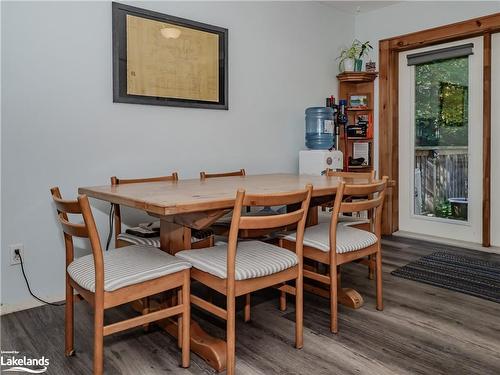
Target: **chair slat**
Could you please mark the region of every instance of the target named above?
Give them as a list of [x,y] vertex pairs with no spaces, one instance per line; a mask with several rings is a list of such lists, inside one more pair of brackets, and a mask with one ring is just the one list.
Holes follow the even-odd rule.
[[307,197],[307,191],[302,190],[298,191],[287,193],[260,195],[245,194],[243,202],[243,206],[278,206],[289,205],[301,202]]
[[177,172],[173,172],[172,175],[163,176],[146,178],[128,179],[120,179],[116,177],[115,176],[111,177],[111,184],[114,185],[127,184],[138,183],[153,182],[172,181],[176,181],[178,180],[178,176]]
[[344,192],[344,195],[357,196],[366,196],[371,194],[378,193],[384,190],[386,186],[386,181],[378,181],[378,182],[366,184],[346,184]]
[[383,200],[383,196],[379,196],[378,198],[365,200],[357,202],[342,202],[340,208],[340,213],[349,213],[363,211],[372,209],[377,207],[381,205]]
[[284,227],[288,225],[294,224],[301,220],[304,213],[304,209],[300,209],[290,213],[274,215],[262,216],[241,216],[239,224],[239,229],[263,229]]
[[82,213],[79,202],[75,200],[76,201],[68,200],[64,200],[53,195],[53,199],[57,209],[60,212],[72,214],[80,214]]
[[205,171],[200,172],[200,179],[202,180],[210,178],[226,177],[241,176],[245,176],[246,174],[245,169],[241,169],[238,171],[231,172],[215,173],[209,173],[203,172]]
[[65,219],[62,214],[59,214],[59,220],[62,226],[63,230],[63,232],[69,235],[73,236],[86,238],[89,237],[88,231],[86,225],[84,224],[80,224],[72,223]]

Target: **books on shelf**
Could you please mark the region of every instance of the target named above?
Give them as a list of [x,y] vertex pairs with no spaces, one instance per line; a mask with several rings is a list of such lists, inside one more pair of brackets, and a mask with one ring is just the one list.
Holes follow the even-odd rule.
[[368,142],[357,142],[353,144],[353,159],[359,159],[363,158],[364,160],[361,166],[368,166],[370,163],[370,143]]
[[347,137],[351,139],[369,139],[373,138],[373,131],[372,114],[362,114],[355,117],[355,125],[347,125]]

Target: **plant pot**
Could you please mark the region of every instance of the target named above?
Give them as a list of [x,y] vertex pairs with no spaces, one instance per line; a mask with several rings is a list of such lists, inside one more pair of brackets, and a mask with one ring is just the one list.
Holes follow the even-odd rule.
[[359,72],[363,71],[362,70],[363,62],[363,60],[359,59],[355,59],[354,62],[354,71]]
[[354,59],[347,59],[343,61],[344,71],[350,72],[354,71]]

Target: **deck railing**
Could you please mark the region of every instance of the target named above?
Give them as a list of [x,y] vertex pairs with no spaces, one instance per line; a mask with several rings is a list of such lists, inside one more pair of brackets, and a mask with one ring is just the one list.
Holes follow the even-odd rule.
[[435,213],[437,206],[447,202],[449,198],[468,198],[468,148],[465,146],[429,146],[427,147],[416,147],[415,154],[415,214],[422,214]]

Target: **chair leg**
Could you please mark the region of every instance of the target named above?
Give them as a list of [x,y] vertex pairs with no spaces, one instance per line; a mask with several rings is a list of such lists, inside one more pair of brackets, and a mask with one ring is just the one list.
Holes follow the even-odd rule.
[[377,300],[376,305],[377,310],[383,310],[383,302],[382,281],[382,260],[380,247],[378,251],[376,254],[376,296]]
[[[144,297],[141,302],[143,307],[142,313],[143,315],[147,314],[151,312],[150,306],[151,300],[150,302],[150,297]],[[145,332],[148,332],[150,327],[150,323],[147,323],[143,325],[143,328]]]
[[227,299],[227,322],[226,345],[226,359],[227,375],[235,375],[235,313],[236,315],[235,306],[235,298],[233,295],[232,297],[228,296]]
[[374,278],[374,270],[373,259],[373,255],[369,255],[368,258],[369,263],[368,270],[368,278],[371,280],[375,279]]
[[102,304],[96,302],[96,306],[94,309],[94,354],[93,375],[103,375],[103,355],[104,357],[103,348],[103,337],[104,315],[104,310]]
[[[183,314],[179,314],[177,318],[177,325],[178,330],[177,334],[178,348],[182,348],[183,330]],[[183,288],[181,287],[177,292],[177,304],[182,304],[183,302],[182,293],[183,295]]]
[[74,353],[74,292],[68,280],[66,280],[66,293],[65,316],[65,356],[72,356]]
[[[280,302],[279,308],[282,312],[286,311],[287,307],[287,297],[286,292],[282,291],[280,291],[280,297],[279,304]],[[283,285],[286,285],[286,283],[283,283]]]
[[245,323],[250,321],[251,319],[251,294],[249,293],[245,295],[245,299],[244,316],[244,321]]
[[190,364],[190,273],[187,269],[184,273],[184,283],[182,288],[182,292],[181,299],[183,305],[182,322],[182,367],[187,368]]
[[331,264],[330,267],[330,311],[331,309],[330,318],[330,329],[332,333],[338,333],[338,270],[336,264]]
[[295,292],[296,294],[295,308],[296,310],[296,318],[295,347],[300,350],[303,346],[303,277],[301,273],[296,280]]

